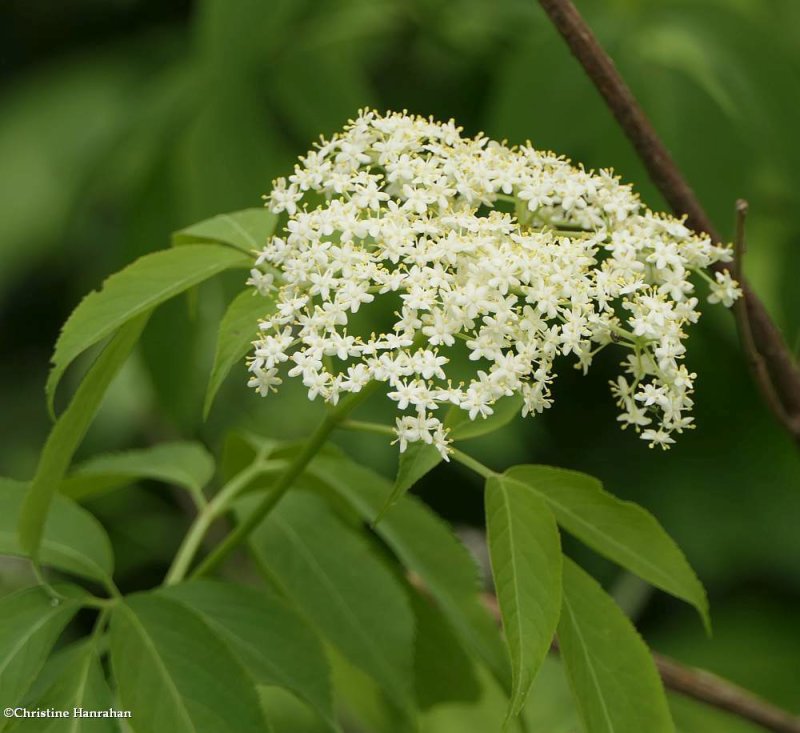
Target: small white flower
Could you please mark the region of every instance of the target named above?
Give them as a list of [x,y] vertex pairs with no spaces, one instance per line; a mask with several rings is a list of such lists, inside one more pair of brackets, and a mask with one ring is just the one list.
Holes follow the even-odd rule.
[[267,295],[275,289],[273,284],[274,276],[270,273],[265,273],[254,267],[250,272],[250,276],[245,284],[255,287],[259,295]]
[[737,282],[731,278],[730,274],[727,270],[722,272],[716,272],[715,275],[716,282],[710,286],[712,292],[708,297],[709,303],[721,303],[726,307],[731,307],[736,299],[742,296],[742,291]]

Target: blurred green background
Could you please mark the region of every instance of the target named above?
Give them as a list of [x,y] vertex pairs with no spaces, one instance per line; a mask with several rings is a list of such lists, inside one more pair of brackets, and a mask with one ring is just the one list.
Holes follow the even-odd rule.
[[[260,197],[320,133],[331,134],[364,105],[456,119],[467,130],[556,150],[592,167],[612,167],[658,209],[664,206],[605,107],[533,0],[82,0],[8,0],[0,5],[0,328],[0,474],[28,479],[49,426],[42,392],[49,356],[60,325],[83,295],[137,255],[167,246],[170,231],[220,212],[259,205]],[[587,378],[566,368],[556,385],[556,405],[547,415],[515,424],[469,448],[493,467],[538,461],[592,472],[612,491],[650,507],[682,546],[709,589],[716,634],[708,640],[688,609],[660,594],[635,598],[640,627],[656,649],[720,672],[795,710],[800,709],[800,466],[796,449],[761,404],[743,365],[731,316],[711,308],[691,339],[688,364],[698,374],[696,428],[667,453],[649,451],[643,441],[618,429],[607,382],[616,372],[613,357],[598,363]],[[793,347],[800,337],[800,144],[800,3],[795,0],[579,0],[580,7],[630,83],[717,225],[730,236],[736,197],[750,201],[748,273]],[[243,427],[286,438],[305,434],[320,413],[297,389],[263,401],[247,392],[243,367],[227,382],[207,423],[200,414],[218,318],[242,282],[234,276],[202,288],[194,318],[179,299],[161,309],[148,327],[143,347],[115,384],[80,454],[149,445],[165,438],[198,438],[218,450],[228,430]],[[186,525],[186,515],[164,490],[147,486],[99,500],[92,508],[111,529],[121,572],[129,587],[157,582]],[[457,525],[481,524],[481,494],[475,478],[447,465],[432,473],[417,491]],[[345,448],[389,475],[396,453],[376,437],[343,437]],[[580,548],[570,549],[612,588],[615,571]]]

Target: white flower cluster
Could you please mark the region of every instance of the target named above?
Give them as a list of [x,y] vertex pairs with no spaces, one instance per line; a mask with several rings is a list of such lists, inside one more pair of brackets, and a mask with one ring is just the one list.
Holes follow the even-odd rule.
[[[357,393],[373,380],[385,383],[401,414],[395,426],[401,450],[415,440],[434,444],[446,458],[449,443],[440,408],[451,405],[468,412],[470,419],[486,418],[501,397],[521,395],[523,416],[549,407],[557,357],[571,354],[585,373],[598,351],[613,343],[627,348],[620,377],[612,386],[623,426],[632,425],[651,446],[674,443],[672,435],[690,427],[694,375],[683,365],[685,326],[700,317],[690,273],[697,273],[711,284],[711,301],[730,305],[741,292],[726,273],[713,280],[704,272],[711,263],[731,261],[731,251],[691,232],[680,220],[648,211],[628,185],[623,185],[607,171],[588,172],[551,153],[525,146],[512,148],[482,136],[467,139],[456,125],[402,114],[364,111],[341,133],[314,146],[289,177],[276,180],[267,205],[288,218],[284,229],[260,252],[248,283],[276,298],[276,311],[263,321],[250,363],[250,385],[264,395],[281,383],[280,372],[302,379],[310,395],[335,404],[343,393]],[[392,323],[376,334],[360,329],[364,305],[377,318],[393,312]],[[447,371],[472,360],[474,366],[460,379]]]

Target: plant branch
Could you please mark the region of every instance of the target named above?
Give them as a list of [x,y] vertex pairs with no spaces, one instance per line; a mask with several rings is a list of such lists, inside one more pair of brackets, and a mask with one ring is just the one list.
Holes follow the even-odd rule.
[[[677,215],[686,215],[687,224],[696,231],[707,234],[717,242],[722,241],[705,211],[627,85],[583,18],[570,0],[539,0],[540,4],[588,75],[632,144],[656,186]],[[778,328],[771,319],[766,309],[744,279],[741,284],[754,351],[762,360],[777,401],[767,403],[796,442],[800,444],[800,371]],[[714,269],[723,270],[726,266],[717,264]]]
[[485,479],[488,479],[498,475],[498,474],[477,460],[460,450],[453,448],[451,450],[451,454],[456,461],[478,474]]
[[686,666],[669,657],[654,653],[654,660],[665,687],[673,691],[751,722],[776,733],[800,733],[800,718],[787,712],[749,691],[729,681],[704,670]]
[[183,580],[202,542],[211,526],[227,509],[231,503],[250,482],[259,476],[280,467],[285,468],[283,461],[266,461],[263,452],[259,453],[252,463],[232,478],[198,513],[183,541],[164,580],[164,585],[173,585]]
[[289,464],[286,469],[279,477],[261,502],[196,568],[191,577],[206,575],[216,569],[227,556],[246,540],[289,490],[295,481],[325,443],[333,430],[340,426],[350,412],[377,389],[379,382],[372,382],[356,394],[341,403],[329,412],[305,444],[303,448]]
[[[743,295],[734,303],[734,311],[741,345],[752,376],[759,388],[765,401],[776,416],[785,424],[788,418],[769,374],[767,366],[755,345],[747,310],[747,301],[750,295]],[[736,228],[734,244],[733,276],[742,283],[744,276],[744,257],[746,250],[745,225],[748,209],[748,203],[742,199],[736,201]]]
[[[498,474],[466,453],[456,448],[451,446],[449,450],[451,457],[457,462],[482,476],[483,478],[488,479]],[[390,426],[378,423],[352,420],[346,420],[341,423],[341,427],[345,429],[383,435],[395,436],[395,430]]]

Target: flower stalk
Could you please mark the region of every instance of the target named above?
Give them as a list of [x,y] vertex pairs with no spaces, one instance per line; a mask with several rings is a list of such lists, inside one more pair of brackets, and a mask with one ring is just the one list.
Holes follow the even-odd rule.
[[[213,572],[240,545],[245,542],[289,490],[295,481],[324,445],[332,433],[346,418],[349,413],[365,400],[381,385],[376,381],[365,387],[362,391],[339,404],[328,413],[306,442],[300,451],[277,479],[259,505],[238,524],[234,529],[197,567],[191,574],[191,577],[200,577]],[[190,556],[188,560],[181,561],[180,568],[169,574],[166,582],[173,583],[183,578],[191,560]],[[194,539],[193,544],[200,545]],[[242,486],[249,482],[250,478]]]

